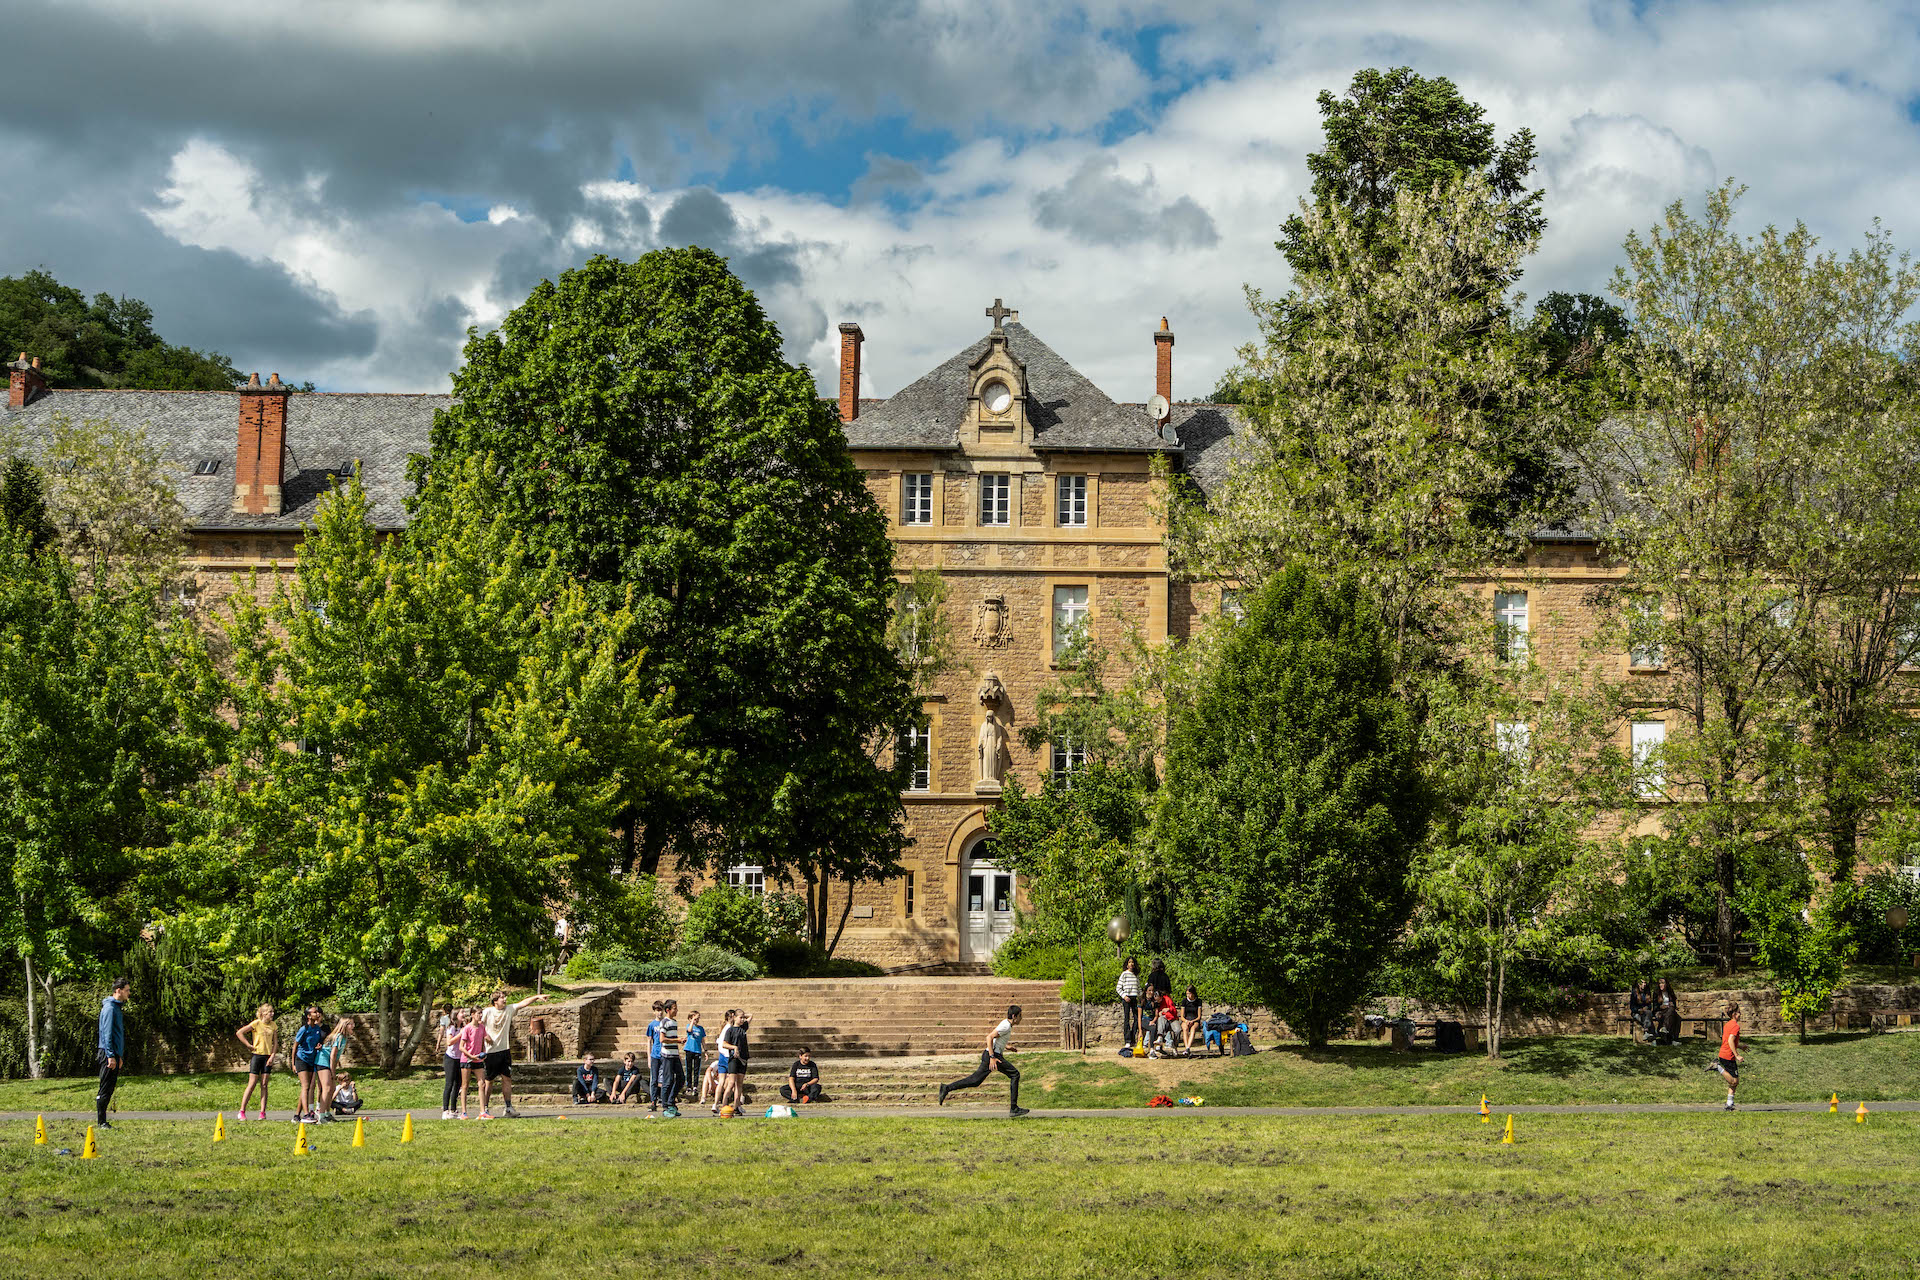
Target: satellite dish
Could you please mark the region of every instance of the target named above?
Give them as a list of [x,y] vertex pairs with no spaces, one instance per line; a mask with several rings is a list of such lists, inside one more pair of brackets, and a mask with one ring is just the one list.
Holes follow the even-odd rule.
[[1147,402],[1146,409],[1150,417],[1157,422],[1164,420],[1168,417],[1170,410],[1170,404],[1166,397],[1156,394]]

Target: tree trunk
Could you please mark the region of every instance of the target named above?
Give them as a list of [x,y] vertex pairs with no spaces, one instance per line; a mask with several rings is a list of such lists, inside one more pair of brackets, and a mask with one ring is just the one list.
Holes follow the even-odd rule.
[[1512,921],[1510,909],[1503,912],[1503,931],[1498,960],[1498,978],[1495,991],[1493,1011],[1487,1030],[1492,1048],[1491,1058],[1496,1060],[1500,1058],[1501,1032],[1504,1015],[1505,940],[1511,933]]
[[393,1069],[397,1036],[395,1032],[393,1010],[394,1006],[393,993],[389,987],[381,986],[377,999],[377,1037],[382,1067],[387,1070]]
[[1799,1018],[1799,1042],[1803,1044],[1807,1043],[1806,1020],[1806,1013],[1802,1012]]
[[1488,940],[1488,954],[1486,958],[1484,991],[1483,1020],[1487,1032],[1486,1049],[1489,1060],[1498,1059],[1498,1040],[1494,1032],[1494,997],[1496,950],[1492,940],[1492,917],[1490,907],[1486,913]]
[[43,1076],[39,1043],[36,1001],[36,977],[30,955],[23,955],[26,993],[26,1011],[25,1022],[27,1034],[28,1068],[30,1078],[39,1080]]
[[1731,900],[1734,890],[1735,862],[1725,841],[1717,843],[1714,853],[1716,880],[1716,935],[1718,946],[1716,974],[1721,977],[1730,977],[1733,973],[1733,918]]
[[421,1003],[415,1025],[405,1040],[389,1069],[399,1069],[410,1063],[430,1024],[432,1000],[436,989],[432,981],[423,981],[421,988]]
[[1084,948],[1084,929],[1077,945],[1080,981],[1079,1016],[1078,1024],[1083,1057],[1087,1054],[1086,994]]
[[[831,957],[840,940],[853,906],[853,881],[849,879],[847,897],[832,939],[824,948],[827,956]],[[831,881],[823,877],[821,892],[823,914],[826,908]]]

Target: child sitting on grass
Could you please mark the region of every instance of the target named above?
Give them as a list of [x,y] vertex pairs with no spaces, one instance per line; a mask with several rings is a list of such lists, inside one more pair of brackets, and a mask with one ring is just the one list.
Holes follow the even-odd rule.
[[351,1115],[356,1113],[362,1105],[358,1090],[350,1075],[343,1073],[339,1076],[332,1098],[332,1111],[337,1115]]

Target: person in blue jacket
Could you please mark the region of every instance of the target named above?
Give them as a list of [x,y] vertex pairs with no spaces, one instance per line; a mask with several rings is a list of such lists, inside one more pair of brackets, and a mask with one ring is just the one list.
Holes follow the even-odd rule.
[[113,1127],[107,1118],[108,1107],[117,1084],[117,1077],[125,1058],[125,1006],[130,990],[130,982],[126,977],[116,978],[110,995],[103,1000],[98,1019],[97,1058],[99,1073],[98,1090],[96,1096],[96,1126],[104,1128]]

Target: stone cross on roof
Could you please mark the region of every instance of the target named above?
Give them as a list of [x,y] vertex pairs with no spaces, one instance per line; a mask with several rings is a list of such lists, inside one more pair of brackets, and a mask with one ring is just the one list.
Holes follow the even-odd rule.
[[993,319],[995,330],[1003,328],[1005,321],[1010,319],[1017,322],[1019,317],[1019,310],[1005,308],[1000,298],[996,297],[992,306],[984,310],[984,314]]

